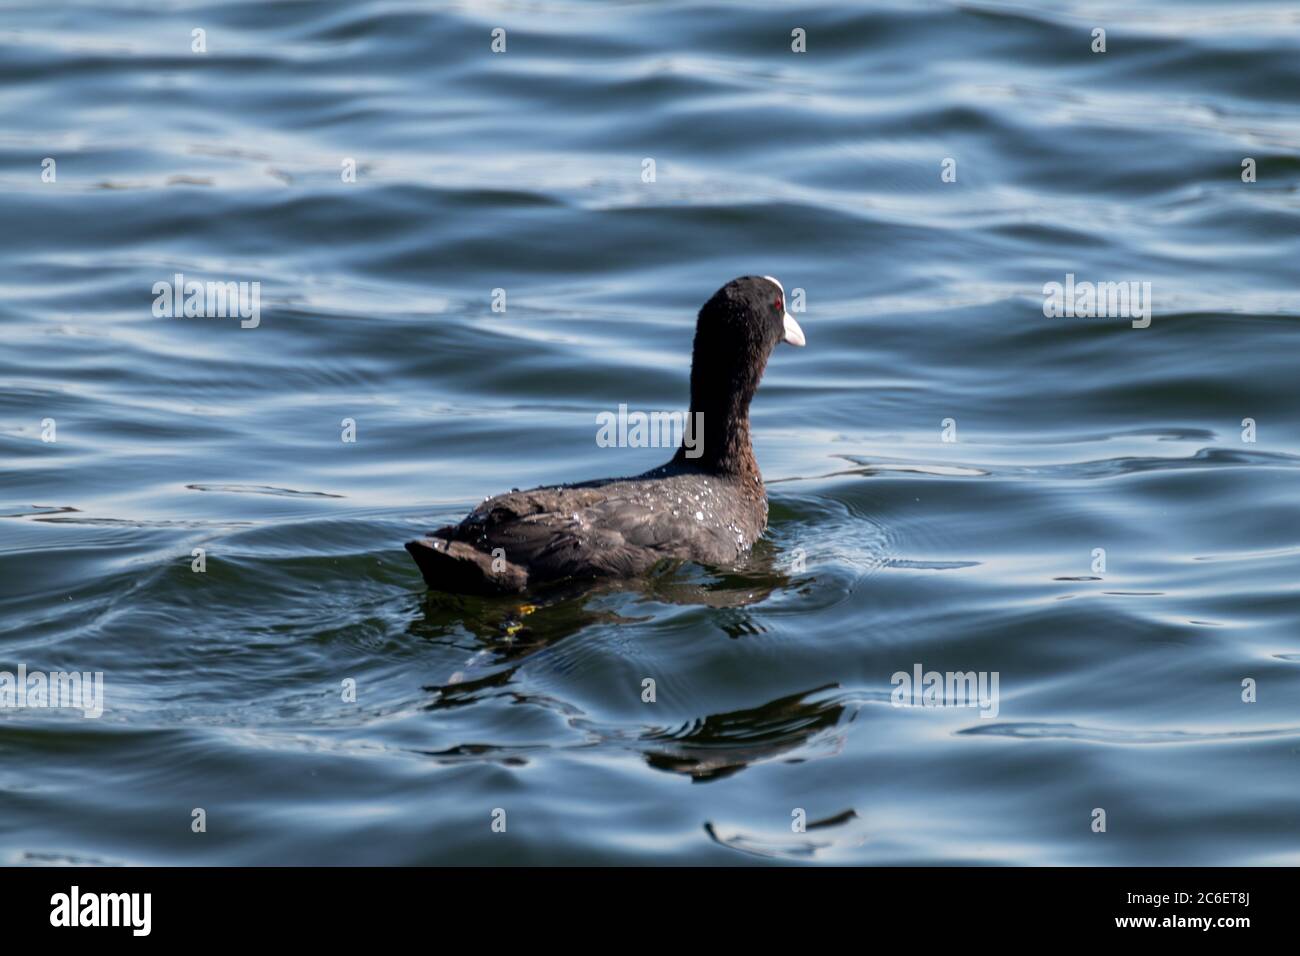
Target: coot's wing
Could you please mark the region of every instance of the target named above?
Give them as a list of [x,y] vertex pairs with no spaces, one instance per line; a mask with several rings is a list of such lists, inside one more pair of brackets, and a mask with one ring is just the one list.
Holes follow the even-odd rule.
[[455,531],[455,537],[489,553],[500,547],[507,562],[527,568],[530,580],[538,581],[570,576],[632,575],[645,571],[663,558],[688,559],[720,564],[734,559],[741,545],[734,530],[703,519],[699,483],[673,478],[651,481],[635,480],[514,492],[484,501]]

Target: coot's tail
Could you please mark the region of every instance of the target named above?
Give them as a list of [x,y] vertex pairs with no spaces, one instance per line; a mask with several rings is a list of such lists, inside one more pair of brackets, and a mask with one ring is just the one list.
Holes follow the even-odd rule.
[[449,540],[435,536],[414,540],[404,545],[415,561],[429,587],[443,592],[483,595],[519,593],[526,588],[528,575],[524,569],[503,559],[496,559],[464,542]]

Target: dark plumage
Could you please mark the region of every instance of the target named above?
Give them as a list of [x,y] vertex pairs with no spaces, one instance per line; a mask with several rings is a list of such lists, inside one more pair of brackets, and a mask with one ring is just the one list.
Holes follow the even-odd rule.
[[694,436],[699,457],[689,457],[683,446],[668,463],[638,476],[511,492],[486,500],[458,525],[448,526],[406,545],[430,587],[447,592],[487,594],[519,592],[529,586],[567,578],[625,577],[643,573],[662,560],[691,560],[714,565],[732,563],[760,537],[768,521],[765,490],[750,440],[749,407],[771,353],[780,341],[803,346],[803,332],[785,309],[783,288],[774,278],[747,276],[732,281],[717,291],[698,313],[691,368],[691,418],[703,414],[703,434]]

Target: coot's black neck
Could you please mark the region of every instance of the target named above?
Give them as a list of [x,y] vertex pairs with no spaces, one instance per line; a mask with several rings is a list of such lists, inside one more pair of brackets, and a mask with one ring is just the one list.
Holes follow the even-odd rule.
[[751,443],[749,409],[766,361],[766,356],[740,356],[744,361],[729,369],[706,357],[709,350],[697,333],[691,377],[691,426],[697,430],[690,448],[685,443],[672,460],[676,463],[690,465],[721,476],[762,481]]

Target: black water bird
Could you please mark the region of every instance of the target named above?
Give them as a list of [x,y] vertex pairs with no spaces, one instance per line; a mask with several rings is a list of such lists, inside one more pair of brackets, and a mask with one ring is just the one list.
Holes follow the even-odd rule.
[[693,561],[712,566],[734,563],[760,537],[767,524],[767,496],[751,444],[748,410],[770,355],[780,342],[804,346],[804,333],[785,307],[783,286],[773,277],[745,276],[725,284],[698,312],[692,357],[690,422],[703,424],[666,464],[634,477],[605,479],[507,493],[485,500],[457,525],[445,527],[406,545],[431,588],[452,593],[489,594],[517,593],[535,585],[566,579],[626,577],[642,574],[664,560]]

